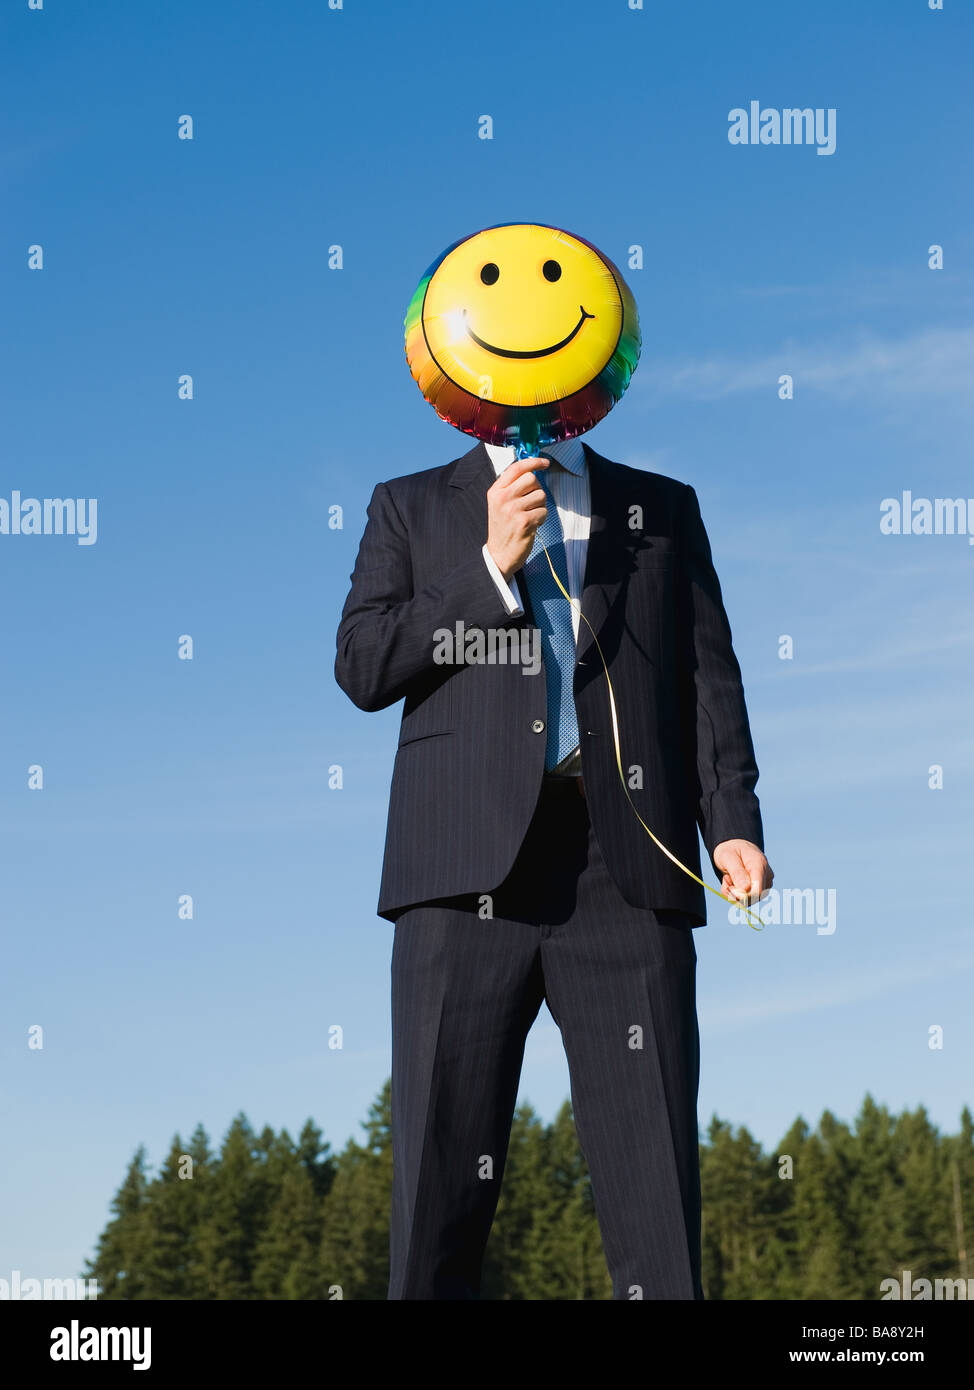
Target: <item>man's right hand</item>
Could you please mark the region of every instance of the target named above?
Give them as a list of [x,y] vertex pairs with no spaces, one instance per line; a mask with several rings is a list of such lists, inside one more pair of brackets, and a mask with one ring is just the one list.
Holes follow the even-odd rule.
[[544,458],[525,458],[512,462],[487,490],[488,518],[487,548],[506,581],[523,565],[531,551],[537,529],[547,518],[546,495],[534,475],[534,469],[549,467],[550,461]]

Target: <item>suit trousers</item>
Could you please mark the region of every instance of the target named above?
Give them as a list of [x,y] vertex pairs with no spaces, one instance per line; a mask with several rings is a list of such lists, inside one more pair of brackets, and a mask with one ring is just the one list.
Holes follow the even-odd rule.
[[[690,920],[681,914],[634,907],[624,899],[606,868],[578,779],[545,776],[529,829],[509,875],[495,892],[436,899],[408,908],[396,919],[392,955],[392,1186],[389,1300],[478,1299],[484,1253],[499,1196],[528,1032],[544,999],[563,1037],[578,1141],[590,1173],[595,1207],[615,1299],[700,1300],[700,1193],[697,1112],[699,1049],[695,996],[696,954]],[[659,852],[647,837],[647,854]]]

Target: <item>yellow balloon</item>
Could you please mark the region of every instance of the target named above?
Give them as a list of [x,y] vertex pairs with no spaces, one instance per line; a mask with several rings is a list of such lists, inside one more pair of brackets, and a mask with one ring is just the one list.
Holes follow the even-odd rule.
[[487,378],[491,379],[490,400],[506,405],[534,405],[575,392],[596,378],[610,360],[619,338],[623,317],[622,295],[604,260],[593,249],[566,232],[534,225],[513,225],[482,232],[463,242],[440,263],[429,284],[421,317],[430,353],[441,370],[458,386],[476,395]]
[[451,245],[429,268],[413,294],[405,320],[407,360],[413,376],[427,400],[451,424],[486,441],[531,448],[582,433],[599,421],[624,393],[639,355],[640,339],[636,302],[617,267],[590,242],[565,230],[541,224],[512,223],[484,229]]

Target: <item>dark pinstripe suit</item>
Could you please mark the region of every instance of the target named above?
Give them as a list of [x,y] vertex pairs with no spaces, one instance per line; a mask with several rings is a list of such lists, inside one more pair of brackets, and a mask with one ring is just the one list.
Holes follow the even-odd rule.
[[[544,778],[546,683],[512,664],[436,665],[433,656],[437,629],[531,627],[531,617],[510,618],[480,552],[487,535],[486,492],[496,473],[481,443],[457,461],[376,486],[337,637],[336,678],[356,705],[369,711],[406,700],[392,782],[378,914],[397,923],[393,949],[393,1137],[395,1166],[390,1299],[476,1298],[482,1254],[498,1196],[526,1033],[545,997],[566,1043],[579,1139],[588,1162],[615,1298],[700,1298],[696,1100],[698,1065],[692,926],[705,922],[704,891],[651,844],[618,783],[604,670],[587,624],[581,623],[574,679],[585,791]],[[721,841],[741,837],[763,847],[755,762],[738,665],[694,490],[676,481],[609,461],[586,445],[592,512],[581,605],[608,662],[617,703],[623,763],[638,812],[674,854],[699,874],[698,826],[710,856]]]

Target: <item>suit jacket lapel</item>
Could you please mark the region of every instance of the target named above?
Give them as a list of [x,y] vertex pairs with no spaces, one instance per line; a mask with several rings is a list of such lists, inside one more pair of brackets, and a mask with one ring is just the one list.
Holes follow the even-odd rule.
[[607,617],[618,591],[619,583],[613,572],[614,522],[618,512],[617,483],[614,464],[595,452],[588,444],[582,442],[588,465],[591,516],[581,597],[581,615],[577,644],[578,663],[584,665],[589,656],[597,658],[592,629],[598,634]]
[[451,499],[458,531],[469,534],[470,542],[481,548],[486,541],[488,528],[486,493],[496,476],[490,457],[484,444],[480,441],[475,447],[457,461],[450,476]]

